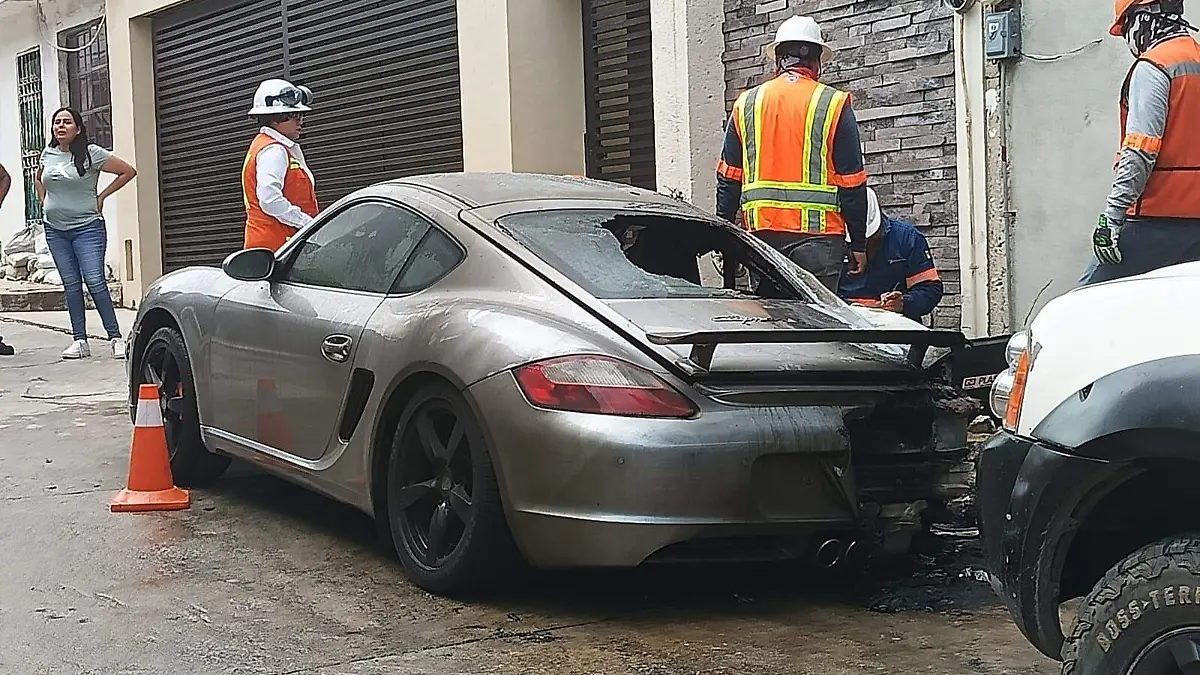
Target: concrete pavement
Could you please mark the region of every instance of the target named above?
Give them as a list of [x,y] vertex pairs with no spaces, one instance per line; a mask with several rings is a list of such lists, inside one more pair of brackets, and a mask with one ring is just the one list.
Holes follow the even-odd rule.
[[[350,509],[239,465],[214,488],[194,492],[191,511],[166,514],[110,515],[107,500],[125,481],[131,428],[125,407],[122,363],[98,356],[78,363],[58,360],[64,337],[50,330],[0,320],[0,331],[19,353],[0,362],[0,570],[0,673],[65,675],[126,673],[312,675],[436,674],[749,673],[963,673],[1012,674],[1055,673],[1058,669],[1028,646],[983,584],[956,579],[963,565],[956,558],[928,563],[949,571],[865,589],[799,568],[645,571],[606,574],[574,573],[550,575],[505,599],[473,606],[430,596],[408,583],[398,565],[375,545],[371,520]],[[867,610],[881,592],[912,611],[886,613]]]

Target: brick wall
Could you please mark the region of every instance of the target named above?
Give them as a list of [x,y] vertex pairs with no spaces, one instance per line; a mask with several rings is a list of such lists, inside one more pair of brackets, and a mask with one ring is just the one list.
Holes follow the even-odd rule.
[[954,93],[953,13],[937,0],[725,0],[725,64],[727,110],[742,91],[763,82],[774,70],[763,54],[782,20],[799,13],[814,16],[837,51],[826,67],[821,80],[851,93],[864,145],[866,167],[886,214],[914,223],[926,234],[946,288],[946,295],[933,317],[934,326],[960,327],[960,315]]

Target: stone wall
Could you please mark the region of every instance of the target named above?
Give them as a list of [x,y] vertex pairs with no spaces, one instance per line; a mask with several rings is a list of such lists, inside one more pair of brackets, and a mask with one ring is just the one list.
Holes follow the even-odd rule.
[[934,326],[960,327],[960,298],[956,176],[954,58],[952,12],[939,0],[725,0],[725,60],[727,110],[741,91],[763,82],[773,71],[763,52],[782,20],[796,14],[813,15],[836,50],[821,79],[852,94],[864,146],[866,167],[886,214],[915,223],[927,236],[946,288],[946,296],[932,317]]

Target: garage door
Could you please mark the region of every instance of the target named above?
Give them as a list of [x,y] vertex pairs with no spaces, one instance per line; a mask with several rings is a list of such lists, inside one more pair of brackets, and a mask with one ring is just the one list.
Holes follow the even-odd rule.
[[655,147],[651,37],[650,0],[584,0],[585,72],[587,83],[587,170],[590,177],[635,185],[652,190],[656,188]]
[[227,254],[241,247],[244,213],[239,174],[255,127],[246,115],[253,92],[260,81],[283,71],[282,21],[278,0],[254,0],[233,5],[211,5],[155,22],[155,63],[162,232],[165,272],[195,264],[218,264]]
[[262,79],[282,76],[314,89],[316,110],[306,121],[304,150],[316,177],[320,201],[326,206],[356,189],[387,179],[430,172],[463,170],[463,162],[455,0],[221,0],[201,0],[155,19],[155,63],[165,272],[191,265],[214,265],[241,246],[244,215],[240,179],[242,163],[256,127],[246,115],[254,89]]
[[392,0],[388,2],[348,2],[344,0],[305,0],[293,2],[288,14],[289,56],[293,77],[314,90],[316,111],[306,123],[305,153],[316,176],[321,202],[326,204],[354,190],[377,181],[423,173],[463,170],[463,150],[455,0]]

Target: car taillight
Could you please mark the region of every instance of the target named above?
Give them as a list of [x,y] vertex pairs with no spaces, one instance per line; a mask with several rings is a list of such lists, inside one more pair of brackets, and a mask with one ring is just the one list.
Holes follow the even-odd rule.
[[521,389],[532,404],[543,408],[575,412],[640,417],[669,418],[685,418],[696,414],[696,409],[691,401],[654,374],[636,366],[608,357],[593,355],[580,355],[553,359],[524,366],[514,372]]
[[1030,366],[1030,352],[1026,350],[1021,352],[1018,360],[1004,421],[1004,427],[1010,431],[1015,431],[1018,425]]

